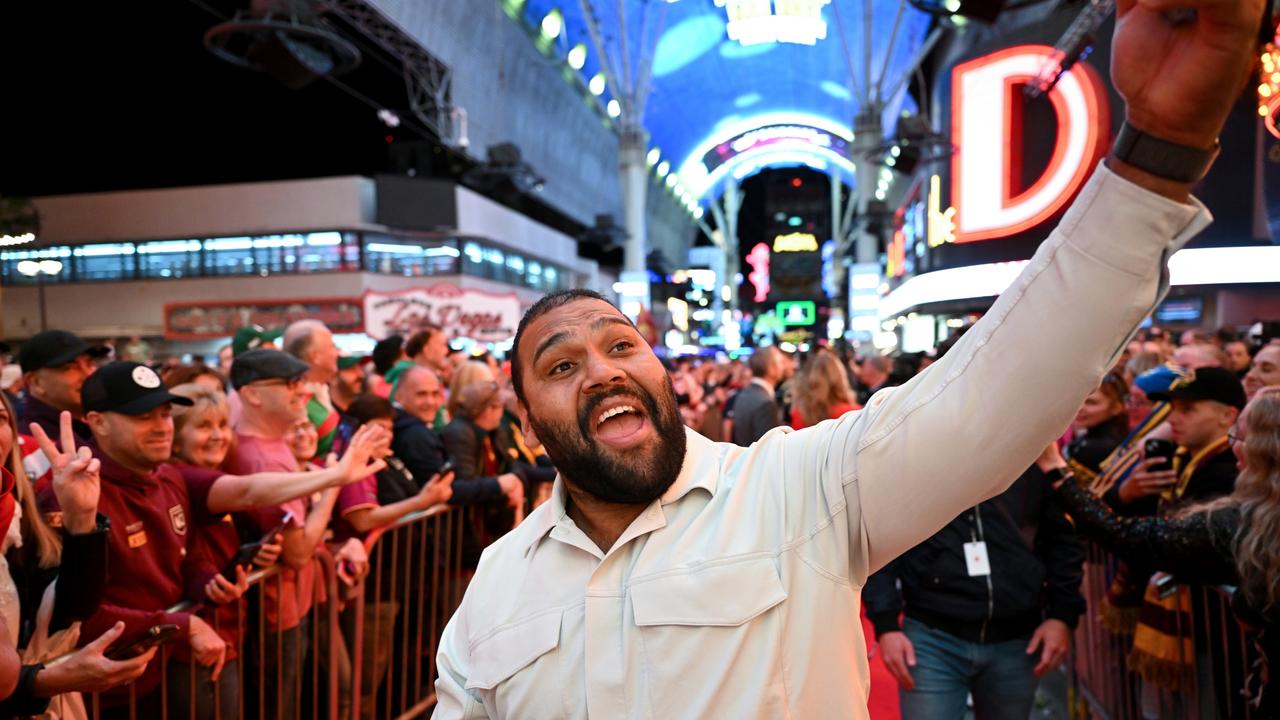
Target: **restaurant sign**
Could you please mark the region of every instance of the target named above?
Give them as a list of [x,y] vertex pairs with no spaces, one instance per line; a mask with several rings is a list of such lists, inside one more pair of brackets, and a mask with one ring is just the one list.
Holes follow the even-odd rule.
[[435,325],[444,328],[447,338],[464,337],[481,342],[499,342],[514,337],[521,315],[521,304],[515,293],[498,294],[472,289],[463,289],[448,283],[439,283],[426,287],[390,292],[367,292],[363,300],[365,330],[370,336],[380,339],[394,333],[407,335],[424,325]]

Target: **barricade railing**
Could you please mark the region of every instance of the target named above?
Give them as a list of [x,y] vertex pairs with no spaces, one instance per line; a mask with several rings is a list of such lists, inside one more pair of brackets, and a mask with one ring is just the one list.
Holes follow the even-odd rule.
[[[296,581],[286,581],[280,564],[249,574],[249,590],[241,601],[218,610],[183,602],[167,610],[171,612],[196,612],[228,641],[228,660],[217,683],[208,681],[208,670],[194,663],[184,637],[166,644],[153,659],[145,679],[124,688],[83,697],[83,711],[64,713],[69,717],[217,720],[236,718],[324,718],[333,719],[418,717],[434,704],[435,656],[441,632],[460,602],[469,576],[461,567],[465,513],[442,505],[406,516],[393,525],[374,532],[365,541],[370,563],[369,574],[349,586],[340,579],[332,551],[317,549],[311,608],[299,626],[284,627],[280,597],[298,588]],[[137,687],[154,673],[141,694]]]
[[1070,666],[1071,717],[1110,720],[1141,720],[1145,718],[1185,718],[1189,720],[1210,720],[1218,718],[1260,718],[1250,704],[1246,691],[1258,654],[1252,630],[1238,620],[1230,605],[1233,588],[1222,586],[1168,585],[1169,597],[1178,597],[1181,610],[1163,615],[1173,623],[1162,628],[1166,636],[1163,647],[1173,649],[1166,660],[1179,670],[1164,675],[1161,682],[1148,681],[1130,669],[1129,658],[1134,646],[1134,634],[1112,630],[1102,621],[1104,602],[1121,563],[1095,543],[1087,542],[1082,589],[1088,608],[1077,627]]

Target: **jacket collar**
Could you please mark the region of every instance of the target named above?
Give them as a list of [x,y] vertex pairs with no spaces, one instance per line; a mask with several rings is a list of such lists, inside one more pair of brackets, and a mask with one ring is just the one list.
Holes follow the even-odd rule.
[[[719,473],[720,455],[717,444],[687,427],[683,427],[686,437],[686,451],[683,463],[676,479],[659,499],[663,506],[678,502],[695,489],[701,488],[711,495],[715,495]],[[551,496],[547,503],[547,511],[531,514],[527,522],[537,523],[523,549],[526,554],[564,518],[567,512],[567,493],[562,476],[558,474],[554,482]]]

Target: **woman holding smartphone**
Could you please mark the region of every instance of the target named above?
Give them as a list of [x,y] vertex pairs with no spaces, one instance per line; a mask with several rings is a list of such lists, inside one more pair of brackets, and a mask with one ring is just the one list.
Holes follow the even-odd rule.
[[1274,669],[1280,661],[1280,640],[1276,623],[1280,617],[1280,387],[1262,389],[1247,406],[1228,436],[1240,473],[1231,495],[1186,508],[1172,516],[1122,518],[1076,482],[1053,445],[1036,462],[1053,482],[1064,505],[1084,534],[1091,536],[1128,561],[1152,567],[1204,584],[1233,584],[1239,586],[1232,604],[1246,625],[1256,627],[1265,667],[1254,676],[1265,684],[1250,697],[1257,717],[1280,717],[1280,692],[1266,683],[1268,667]]

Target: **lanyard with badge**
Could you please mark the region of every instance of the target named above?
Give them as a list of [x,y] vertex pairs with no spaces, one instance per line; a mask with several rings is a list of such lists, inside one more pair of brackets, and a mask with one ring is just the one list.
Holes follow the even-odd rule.
[[976,532],[971,530],[971,542],[964,543],[963,548],[967,570],[970,577],[982,577],[991,575],[991,567],[982,527],[980,505],[973,508],[973,512],[976,523]]

